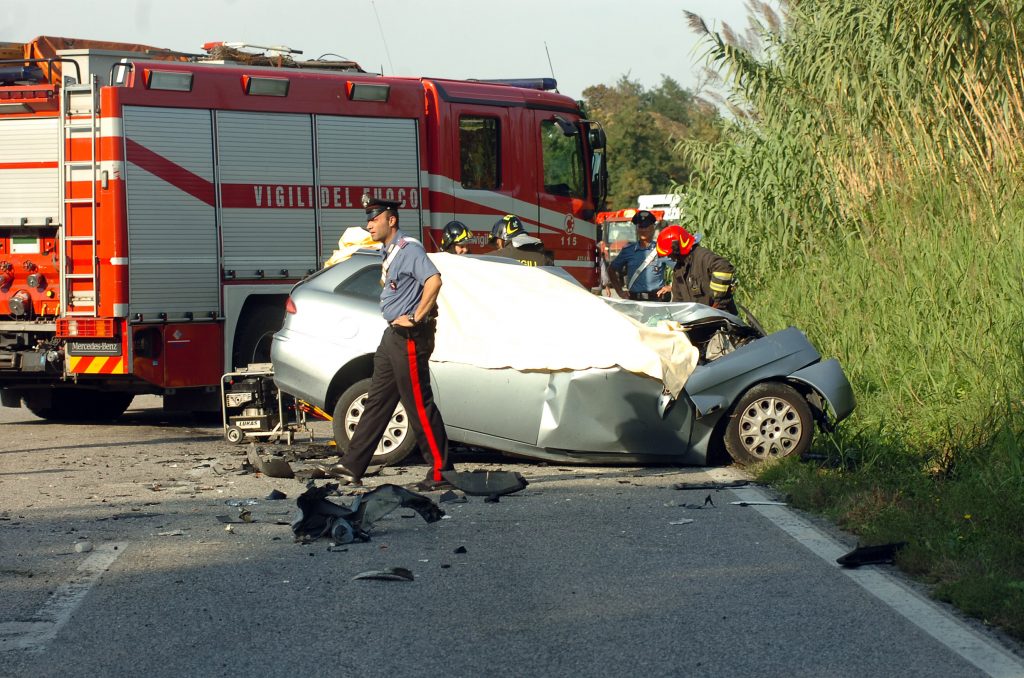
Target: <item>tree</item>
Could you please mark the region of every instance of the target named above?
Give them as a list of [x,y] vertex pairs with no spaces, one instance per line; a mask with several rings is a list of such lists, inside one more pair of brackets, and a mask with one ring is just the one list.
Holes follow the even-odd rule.
[[640,83],[623,76],[614,86],[596,85],[584,90],[583,95],[589,114],[604,125],[608,136],[610,188],[608,205],[612,207],[635,206],[637,195],[668,192],[674,184],[687,184],[693,170],[689,161],[674,148],[683,138],[711,142],[717,141],[721,122],[717,109],[681,86],[667,75],[657,87],[647,91]]

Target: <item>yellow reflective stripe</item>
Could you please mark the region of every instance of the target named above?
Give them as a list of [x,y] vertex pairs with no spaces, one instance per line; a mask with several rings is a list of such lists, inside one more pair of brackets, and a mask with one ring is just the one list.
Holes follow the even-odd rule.
[[721,293],[729,291],[729,286],[730,285],[712,282],[710,284],[710,288],[712,291]]
[[713,277],[717,278],[724,281],[732,280],[735,274],[728,272],[724,272],[716,271],[712,273]]

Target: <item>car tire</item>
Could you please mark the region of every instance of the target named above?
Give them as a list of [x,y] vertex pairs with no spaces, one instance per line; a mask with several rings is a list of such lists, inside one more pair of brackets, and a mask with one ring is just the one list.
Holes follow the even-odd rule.
[[791,386],[775,382],[767,382],[756,385],[744,393],[731,413],[727,423],[724,438],[725,447],[732,459],[740,465],[753,465],[793,455],[802,455],[810,446],[814,431],[814,422],[809,405],[803,396]]
[[[403,406],[399,402],[369,465],[393,465],[405,459],[416,446],[416,440],[408,417]],[[334,407],[332,424],[336,444],[340,451],[347,452],[352,435],[362,413],[372,380],[368,378],[360,380],[344,391]]]

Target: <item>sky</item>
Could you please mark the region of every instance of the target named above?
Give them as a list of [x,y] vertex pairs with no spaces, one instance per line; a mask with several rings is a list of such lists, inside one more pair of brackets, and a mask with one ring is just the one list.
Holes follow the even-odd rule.
[[207,41],[235,41],[261,45],[284,45],[304,52],[301,58],[315,58],[329,52],[357,61],[367,70],[391,75],[473,78],[550,77],[552,68],[562,93],[578,99],[587,86],[613,83],[625,74],[649,88],[658,84],[664,73],[690,89],[697,88],[703,68],[698,38],[685,23],[684,9],[701,15],[713,29],[724,21],[740,30],[748,25],[743,0],[593,0],[586,2],[511,0],[493,3],[469,0],[91,0],[3,1],[0,5],[0,41],[25,42],[42,35],[131,42],[197,53]]

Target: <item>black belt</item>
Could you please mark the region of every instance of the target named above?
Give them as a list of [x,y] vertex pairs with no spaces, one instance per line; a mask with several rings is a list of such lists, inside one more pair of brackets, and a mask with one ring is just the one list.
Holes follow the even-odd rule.
[[635,300],[645,300],[656,301],[660,300],[660,299],[656,291],[650,292],[630,292],[630,299]]
[[436,329],[436,318],[432,317],[427,319],[419,321],[413,327],[405,327],[392,324],[388,326],[400,336],[407,338],[414,338],[429,333],[433,333]]

